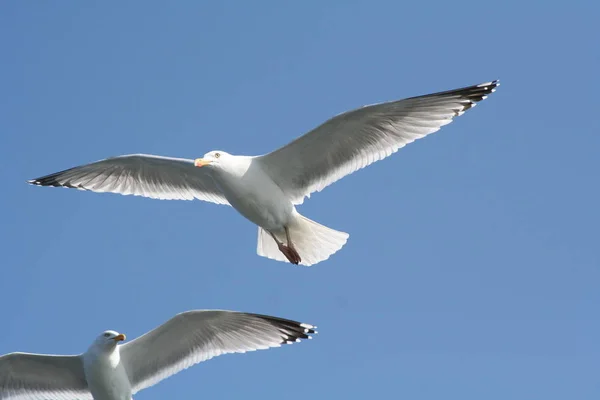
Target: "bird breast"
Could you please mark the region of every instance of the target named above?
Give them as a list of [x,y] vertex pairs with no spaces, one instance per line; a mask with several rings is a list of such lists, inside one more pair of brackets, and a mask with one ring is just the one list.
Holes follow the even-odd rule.
[[231,205],[242,215],[257,225],[269,230],[278,230],[289,224],[294,212],[294,206],[278,185],[264,172],[260,166],[254,163],[242,171],[227,171],[223,170],[217,171],[213,178]]
[[87,383],[94,400],[132,400],[132,394],[131,387],[126,370],[121,362],[118,350],[108,355],[98,355],[89,360],[84,360],[84,367]]

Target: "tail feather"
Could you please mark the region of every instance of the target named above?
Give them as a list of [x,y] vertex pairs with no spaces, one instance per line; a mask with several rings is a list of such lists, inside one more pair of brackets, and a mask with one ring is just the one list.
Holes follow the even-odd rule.
[[[302,260],[299,265],[311,266],[325,260],[344,246],[349,236],[347,233],[334,230],[324,226],[301,215],[297,214],[294,222],[288,227],[291,239],[295,248],[299,254]],[[280,261],[289,262],[285,256],[280,252],[277,245],[269,233],[259,226],[258,233],[257,255]],[[286,236],[284,230],[272,232],[280,241],[286,243]]]

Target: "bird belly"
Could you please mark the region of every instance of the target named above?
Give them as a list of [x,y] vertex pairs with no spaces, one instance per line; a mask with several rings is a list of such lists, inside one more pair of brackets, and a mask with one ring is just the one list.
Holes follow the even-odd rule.
[[277,185],[264,175],[260,174],[255,174],[245,179],[219,179],[217,183],[228,201],[236,210],[246,218],[257,225],[269,230],[280,230],[290,222],[293,217],[295,207],[287,197]]

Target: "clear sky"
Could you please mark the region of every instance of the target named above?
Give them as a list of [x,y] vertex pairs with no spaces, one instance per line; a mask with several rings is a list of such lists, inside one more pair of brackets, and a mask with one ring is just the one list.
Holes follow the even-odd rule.
[[[316,324],[320,332],[314,340],[280,349],[220,357],[199,365],[138,394],[137,399],[354,399],[377,398],[422,399],[599,399],[600,332],[599,162],[600,134],[598,126],[599,7],[591,2],[528,2],[428,1],[179,2],[139,1],[106,3],[67,1],[3,1],[0,7],[0,177],[3,183],[0,213],[0,240],[2,252],[0,354],[16,351],[68,354],[83,352],[100,331],[113,328],[134,338],[186,309],[219,308],[270,314]],[[31,186],[25,180],[113,155],[143,153],[192,158],[218,148],[237,154],[261,154],[281,146],[338,113],[363,105],[476,84],[495,79],[502,83],[496,93],[434,135],[409,145],[393,156],[341,180],[304,203],[298,211],[330,227],[351,233],[347,245],[329,260],[312,267],[295,267],[256,256],[256,227],[229,208],[201,202],[172,202]]]

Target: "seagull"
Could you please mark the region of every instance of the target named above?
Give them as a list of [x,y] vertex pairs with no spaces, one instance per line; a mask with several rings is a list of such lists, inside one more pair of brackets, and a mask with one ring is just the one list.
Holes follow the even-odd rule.
[[274,260],[309,266],[327,259],[345,245],[350,235],[324,226],[301,215],[296,209],[311,193],[320,191],[343,177],[391,155],[409,143],[435,132],[494,92],[499,83],[495,81],[448,91],[366,106],[337,115],[311,131],[280,148],[267,154],[258,156],[233,155],[221,150],[210,151],[196,160],[141,154],[122,155],[83,165],[28,181],[32,185],[74,188],[96,192],[108,192],[160,199],[199,200],[232,206],[243,216],[258,226],[257,254]]
[[11,353],[0,357],[0,400],[43,399],[78,400],[131,400],[134,394],[196,364],[222,354],[239,353],[280,346],[312,338],[310,334],[316,334],[315,326],[270,316],[223,310],[195,310],[178,314],[162,325],[130,342],[121,344],[127,338],[124,334],[108,330],[99,335],[84,353],[79,355],[50,355],[26,353]]

